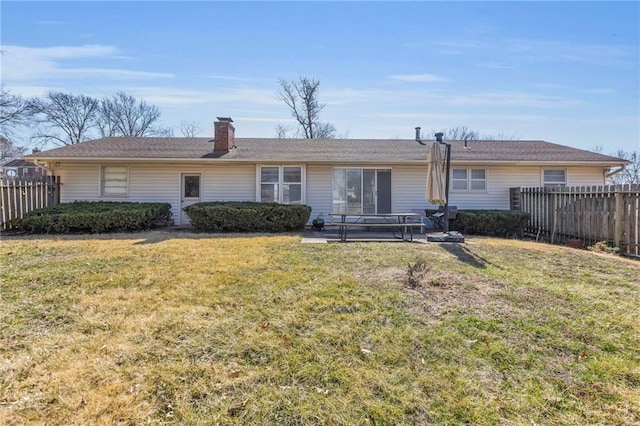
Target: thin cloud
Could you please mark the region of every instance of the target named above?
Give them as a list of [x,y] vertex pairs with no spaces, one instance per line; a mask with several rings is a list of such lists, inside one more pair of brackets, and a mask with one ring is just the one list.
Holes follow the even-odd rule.
[[40,25],[63,25],[67,24],[67,22],[58,20],[37,20],[33,23]]
[[579,88],[567,85],[562,84],[548,83],[538,83],[531,86],[533,87],[545,90],[562,91],[567,91],[577,93],[602,94],[611,94],[616,93],[616,90],[609,88]]
[[234,81],[239,81],[244,82],[255,81],[255,79],[243,77],[226,75],[206,75],[205,78],[213,79],[217,80]]
[[420,113],[411,112],[407,113],[381,113],[367,115],[371,118],[406,120],[405,119],[428,121],[439,120],[445,120],[461,122],[469,122],[473,120],[510,120],[526,122],[539,122],[549,120],[550,116],[531,114],[485,114],[469,113],[465,114],[455,113]]
[[465,106],[516,107],[539,108],[564,108],[575,107],[583,104],[583,100],[566,97],[525,92],[516,92],[502,91],[490,92],[454,93],[442,90],[377,90],[341,89],[323,91],[323,97],[328,105],[371,104],[384,105],[388,108],[399,106],[403,107],[409,105],[422,106],[426,105],[439,107],[445,105],[458,107]]
[[92,44],[77,46],[56,46],[39,48],[11,45],[2,46],[2,65],[3,81],[23,81],[48,79],[52,77],[70,76],[99,77],[115,79],[150,78],[165,78],[174,76],[172,74],[115,68],[96,68],[90,67],[72,68],[64,65],[71,60],[98,58],[120,60],[124,58],[120,50],[114,46]]
[[439,48],[439,53],[450,55],[477,55],[481,52],[492,51],[503,56],[508,55],[511,60],[530,61],[573,62],[606,65],[617,64],[630,61],[637,61],[638,55],[637,49],[632,46],[623,44],[591,44],[552,40],[523,39],[517,38],[509,39],[501,38],[499,39],[487,39],[470,42],[444,41],[435,43]]
[[488,106],[546,108],[567,108],[576,107],[582,105],[583,101],[576,99],[570,99],[554,96],[549,96],[533,94],[521,92],[489,92],[485,93],[478,93],[467,96],[455,96],[445,99],[445,102],[451,105],[462,106]]
[[11,91],[14,93],[26,98],[41,96],[45,95],[48,91],[65,91],[65,88],[56,86],[50,86],[28,85],[20,85],[18,86],[11,86]]
[[613,89],[605,88],[594,88],[590,89],[584,89],[585,94],[586,93],[597,94],[612,94],[617,92]]
[[239,121],[255,122],[266,123],[271,123],[275,124],[282,123],[295,123],[296,121],[289,117],[282,118],[262,117],[242,116],[234,117],[234,120]]
[[72,46],[56,46],[39,48],[11,45],[6,45],[2,47],[8,57],[15,56],[28,58],[45,59],[59,58],[57,59],[67,58],[100,57],[106,57],[117,54],[120,51],[115,46],[107,45],[102,45],[90,44],[92,45]]
[[163,73],[140,71],[136,71],[120,69],[98,68],[62,68],[57,70],[57,73],[63,74],[87,76],[105,77],[115,79],[147,78],[168,78],[176,76],[170,73]]
[[330,89],[322,92],[322,97],[328,105],[339,105],[360,104],[364,103],[371,104],[378,104],[390,106],[396,103],[402,105],[415,104],[419,104],[430,101],[437,101],[444,98],[444,92],[433,90],[418,90],[414,89],[396,90],[372,89],[360,89],[344,88],[342,89]]
[[531,85],[532,87],[541,89],[546,90],[569,90],[572,88],[569,86],[564,84],[550,83],[537,83]]
[[395,75],[391,75],[390,78],[394,80],[409,82],[439,82],[448,81],[448,79],[434,75],[434,74],[423,73],[421,74],[413,74]]
[[214,104],[218,103],[235,104],[245,107],[252,105],[270,106],[282,104],[275,97],[273,91],[260,88],[223,88],[213,91],[206,91],[194,89],[184,89],[155,86],[139,87],[141,86],[133,86],[125,89],[127,92],[144,99],[152,103],[162,106],[176,106],[194,104]]
[[465,55],[469,54],[469,52],[475,52],[481,49],[486,49],[494,46],[487,44],[482,44],[478,42],[454,41],[443,41],[441,42],[435,42],[434,45],[436,53],[443,55],[448,55],[452,56]]
[[479,68],[498,69],[514,69],[518,67],[517,65],[513,64],[506,64],[494,62],[482,62],[480,63],[476,63],[475,66]]

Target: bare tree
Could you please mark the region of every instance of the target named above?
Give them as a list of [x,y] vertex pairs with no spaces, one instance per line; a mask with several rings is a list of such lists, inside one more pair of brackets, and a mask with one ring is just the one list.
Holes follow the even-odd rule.
[[297,137],[295,130],[288,126],[282,125],[283,124],[278,124],[275,128],[276,137],[280,139],[289,138],[293,138]]
[[113,106],[113,101],[109,98],[103,98],[100,102],[98,112],[96,115],[95,120],[96,125],[100,133],[101,137],[113,137],[120,136],[118,125],[118,119],[116,110]]
[[329,139],[337,137],[337,131],[334,125],[330,123],[320,122],[315,125],[314,135],[315,133],[315,138],[320,139]]
[[23,156],[27,148],[21,146],[17,146],[9,139],[3,136],[0,136],[0,166],[10,161]]
[[84,95],[76,95],[60,92],[51,91],[41,98],[34,98],[28,101],[29,108],[34,112],[34,121],[39,125],[33,138],[44,143],[52,142],[59,145],[73,145],[89,139],[90,132],[95,126],[95,119],[98,112],[99,103],[97,99]]
[[187,138],[193,138],[199,135],[202,131],[199,125],[194,121],[183,121],[180,125],[180,129],[183,136]]
[[32,112],[27,102],[19,96],[12,94],[2,83],[0,86],[0,136],[6,139],[7,141],[11,139],[17,127],[23,126],[28,124],[29,120],[32,116]]
[[162,128],[160,127],[156,127],[158,128],[154,128],[149,132],[149,136],[150,135],[161,137],[174,137],[174,129],[171,127]]
[[[280,89],[276,97],[285,103],[289,108],[292,116],[298,124],[300,131],[295,134],[300,134],[309,139],[318,138],[334,138],[337,132],[333,124],[320,122],[319,113],[324,109],[325,105],[319,101],[319,89],[320,81],[301,76],[296,80],[291,81],[283,79],[279,80]],[[280,137],[291,132],[285,127],[280,125],[276,127],[276,134]]]
[[[443,130],[445,140],[506,140],[517,140],[519,139],[516,134],[508,135],[502,132],[495,135],[489,134],[480,134],[480,132],[472,130],[466,126],[459,126]],[[433,135],[437,131],[432,131]]]
[[481,138],[479,132],[472,130],[465,126],[461,126],[447,129],[443,132],[444,134],[444,138],[448,140],[477,140]]
[[520,139],[520,137],[515,133],[507,134],[503,132],[500,132],[495,135],[483,135],[482,139],[487,140],[511,141],[515,141]]
[[137,101],[134,96],[119,91],[117,94],[110,98],[105,98],[100,101],[99,114],[96,118],[96,123],[103,137],[108,136],[141,137],[149,135],[166,134],[168,130],[154,127],[160,117],[160,112],[157,106],[148,103],[144,101]]
[[630,162],[623,171],[608,178],[608,184],[640,184],[640,155],[639,151],[627,152],[623,150],[618,150],[614,156],[627,160]]

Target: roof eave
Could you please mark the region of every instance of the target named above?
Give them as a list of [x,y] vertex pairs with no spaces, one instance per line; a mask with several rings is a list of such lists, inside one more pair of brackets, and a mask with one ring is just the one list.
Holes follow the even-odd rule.
[[561,166],[569,164],[576,166],[602,166],[604,167],[619,166],[630,164],[630,162],[625,160],[613,161],[606,161],[598,160],[594,161],[590,160],[556,160],[552,161],[534,160],[457,160],[452,157],[452,164],[471,164],[494,165],[512,165],[533,166],[552,165]]
[[[318,160],[314,159],[271,159],[245,158],[241,159],[229,158],[200,158],[178,157],[48,157],[40,156],[36,157],[24,156],[24,160],[33,162],[37,165],[48,162],[60,162],[64,161],[83,162],[160,162],[182,162],[205,163],[292,163],[327,164],[363,164],[361,163],[388,165],[421,165],[426,164],[426,159],[414,160],[387,160],[337,159]],[[551,165],[560,166],[566,165],[581,166],[599,166],[603,167],[624,166],[631,163],[625,160],[613,161],[593,161],[579,160],[549,161],[535,160],[531,161],[513,160],[457,160],[452,157],[452,165],[496,165],[547,166]]]

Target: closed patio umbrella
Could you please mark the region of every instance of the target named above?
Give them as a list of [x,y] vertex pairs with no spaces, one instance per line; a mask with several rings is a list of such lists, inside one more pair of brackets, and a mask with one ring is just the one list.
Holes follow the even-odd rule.
[[443,205],[446,204],[445,177],[445,162],[440,143],[436,142],[433,142],[428,152],[427,159],[427,163],[428,167],[427,171],[426,194],[425,199],[433,204]]

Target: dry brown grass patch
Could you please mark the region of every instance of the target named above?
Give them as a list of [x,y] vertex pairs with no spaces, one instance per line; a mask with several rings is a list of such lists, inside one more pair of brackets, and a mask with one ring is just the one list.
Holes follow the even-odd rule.
[[[134,235],[14,238],[0,245],[0,321],[0,424],[111,424],[115,423],[224,424],[578,424],[582,422],[630,424],[640,422],[637,355],[632,348],[639,346],[637,266],[591,253],[515,241],[473,239],[461,246],[386,243],[299,245],[299,236],[217,236],[153,232]],[[422,259],[424,267],[414,270],[414,285],[407,286],[407,267]]]

